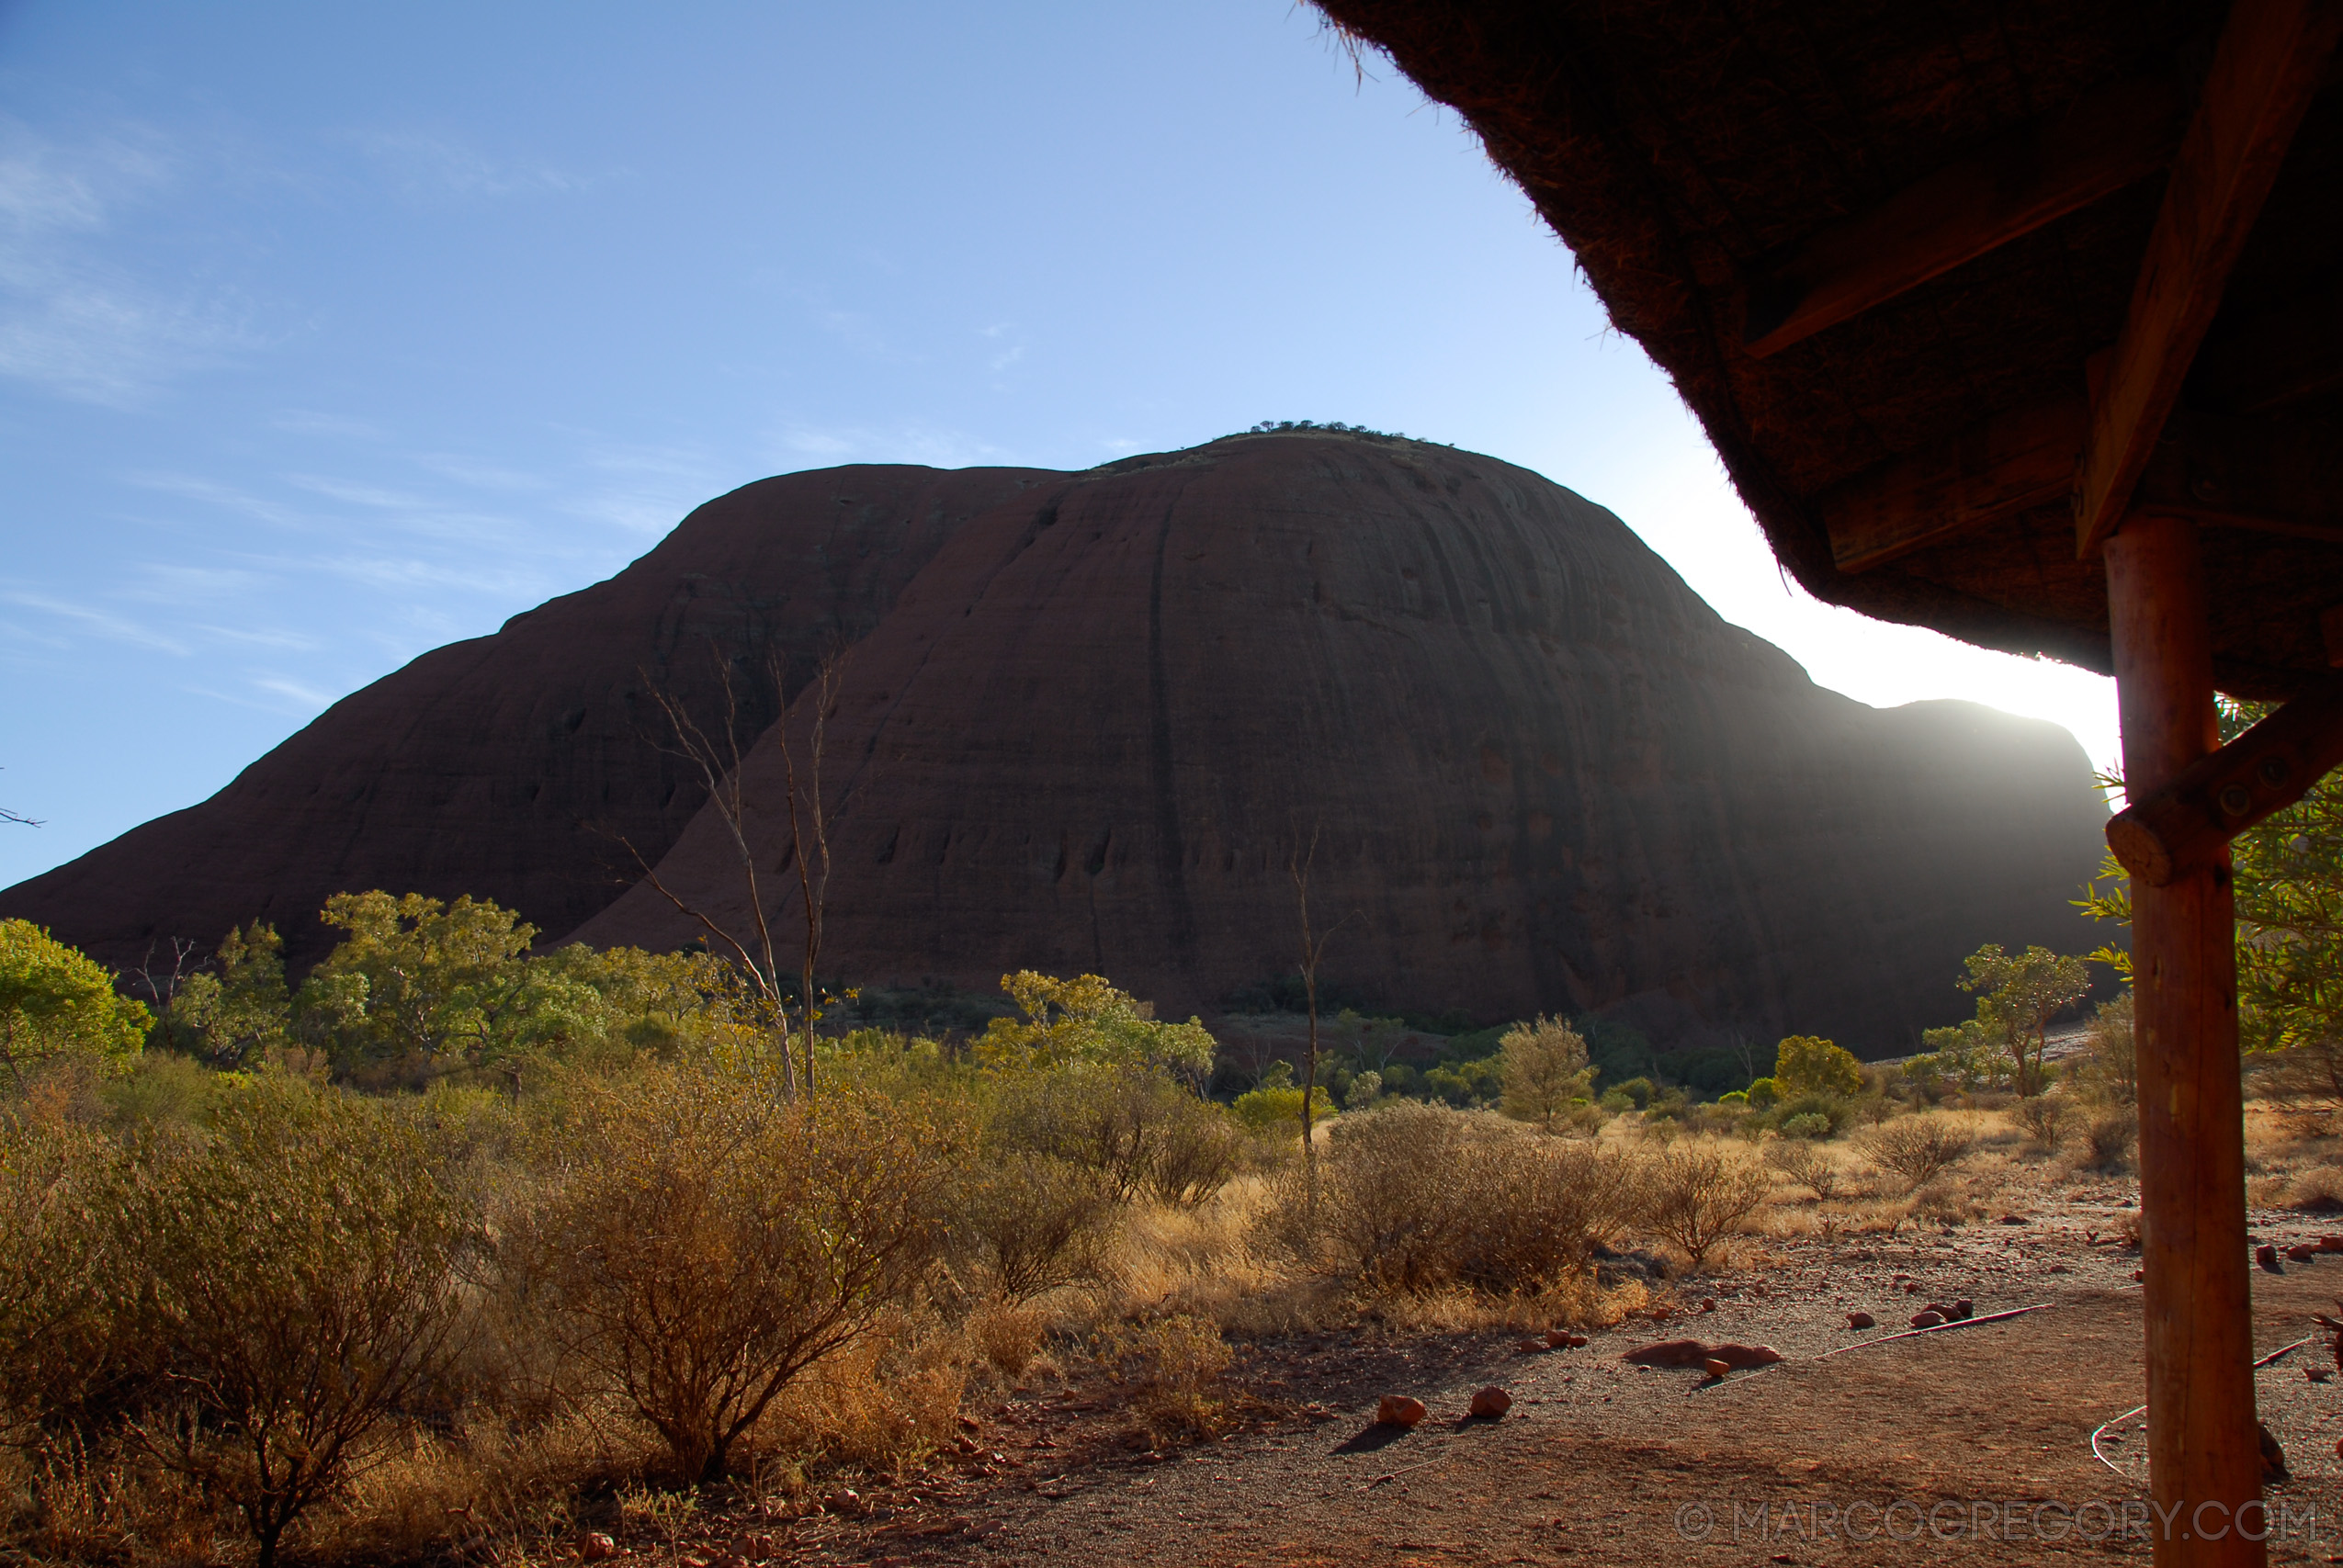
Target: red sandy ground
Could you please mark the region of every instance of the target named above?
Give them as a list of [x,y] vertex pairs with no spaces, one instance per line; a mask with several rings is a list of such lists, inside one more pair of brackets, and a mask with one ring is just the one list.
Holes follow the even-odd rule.
[[[1522,1356],[1511,1333],[1384,1339],[1366,1329],[1251,1347],[1235,1376],[1260,1418],[1220,1441],[1140,1454],[1118,1441],[1131,1423],[1096,1390],[1071,1389],[987,1407],[974,1453],[909,1485],[788,1522],[716,1517],[702,1528],[719,1547],[733,1529],[761,1532],[751,1554],[790,1562],[1172,1564],[1921,1562],[2033,1563],[2149,1554],[2117,1521],[2142,1519],[2145,1493],[2130,1476],[2141,1441],[2137,1419],[2115,1427],[2095,1458],[2090,1434],[2143,1400],[2136,1257],[2111,1240],[2122,1216],[2112,1190],[2041,1204],[2017,1224],[1781,1247],[1758,1267],[1680,1292],[1693,1317],[1628,1324],[1580,1348]],[[2315,1343],[2261,1374],[2263,1415],[2286,1446],[2297,1478],[2271,1494],[2290,1513],[2272,1562],[2343,1562],[2343,1376],[2315,1385],[2302,1369],[2330,1362]],[[2257,1348],[2266,1351],[2315,1332],[2307,1316],[2343,1295],[2343,1255],[2257,1277]],[[1685,1336],[1774,1344],[1789,1361],[1704,1386],[1700,1372],[1627,1368],[1620,1354],[1642,1340]],[[1980,1314],[2046,1301],[2051,1310],[1817,1359],[1820,1352],[1902,1327],[1921,1303],[1967,1295]],[[1433,1416],[1406,1434],[1370,1426],[1376,1396],[1388,1391],[1424,1397]],[[1461,1420],[1472,1390],[1494,1382],[1516,1401],[1501,1422]],[[2258,1215],[2258,1237],[2308,1241],[2323,1227],[2294,1216]],[[1872,1310],[1884,1326],[1861,1336],[1843,1326],[1851,1309]]]

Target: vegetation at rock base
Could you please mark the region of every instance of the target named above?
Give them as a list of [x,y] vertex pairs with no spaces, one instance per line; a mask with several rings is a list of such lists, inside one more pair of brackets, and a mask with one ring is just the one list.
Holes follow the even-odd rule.
[[[1148,1445],[1212,1436],[1233,1420],[1251,1338],[1318,1324],[1604,1324],[1642,1297],[1635,1271],[1729,1269],[1770,1237],[1975,1218],[1980,1188],[2020,1159],[2122,1170],[2134,1136],[2126,1016],[2102,1009],[2088,1055],[1995,1132],[1990,1079],[1966,1090],[1930,1065],[1879,1066],[1813,1035],[1714,1054],[1748,1089],[1703,1090],[1697,1070],[1613,1020],[1540,1018],[1426,1038],[1417,1021],[1343,1009],[1327,1026],[1309,1162],[1299,1148],[1301,1087],[1286,1056],[1167,1020],[1102,976],[1005,975],[1005,1010],[922,991],[878,1004],[962,1023],[934,1035],[886,1027],[850,992],[806,1058],[787,1058],[760,995],[705,952],[538,951],[530,927],[492,902],[369,893],[337,896],[323,912],[343,942],[295,986],[275,931],[255,921],[127,1002],[101,969],[30,928],[7,931],[12,1094],[0,1103],[0,1487],[9,1540],[28,1556],[143,1563],[220,1556],[238,1538],[256,1562],[427,1556],[461,1531],[542,1544],[615,1487],[665,1519],[704,1487],[766,1487],[771,1508],[809,1507],[819,1477],[913,1475],[950,1444],[964,1397],[1049,1378],[1099,1380]],[[2325,1191],[2315,1171],[2292,1179],[2304,1203]]]

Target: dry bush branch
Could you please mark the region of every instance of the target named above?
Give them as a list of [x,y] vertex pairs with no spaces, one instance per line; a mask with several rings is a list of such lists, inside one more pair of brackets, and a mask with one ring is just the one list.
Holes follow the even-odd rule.
[[1973,1134],[1942,1116],[1924,1113],[1897,1118],[1869,1130],[1857,1140],[1861,1149],[1875,1165],[1902,1178],[1907,1191],[1914,1191],[1968,1157],[1976,1143]]
[[897,1106],[841,1091],[814,1103],[782,1103],[762,1082],[712,1073],[667,1070],[584,1094],[580,1127],[568,1135],[575,1152],[515,1252],[548,1305],[547,1327],[573,1363],[627,1399],[640,1420],[665,1442],[676,1477],[691,1482],[722,1475],[732,1447],[792,1381],[819,1359],[872,1333],[916,1290],[932,1257],[943,1164],[939,1132]]
[[1668,1146],[1647,1160],[1641,1172],[1642,1200],[1639,1215],[1646,1227],[1686,1254],[1691,1268],[1697,1270],[1718,1243],[1740,1229],[1766,1198],[1769,1184],[1763,1171],[1722,1145],[1686,1143]]

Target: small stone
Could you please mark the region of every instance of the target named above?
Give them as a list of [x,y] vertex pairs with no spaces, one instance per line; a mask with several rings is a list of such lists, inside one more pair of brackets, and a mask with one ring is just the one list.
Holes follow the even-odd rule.
[[1953,1315],[1964,1321],[1974,1316],[1974,1302],[1968,1298],[1959,1298],[1952,1303],[1955,1310]]
[[2256,1247],[2254,1257],[2258,1265],[2266,1270],[2273,1272],[2283,1272],[2276,1247],[2271,1244],[2263,1244]]
[[1938,1326],[1946,1321],[1941,1314],[1933,1311],[1923,1311],[1913,1315],[1909,1323],[1913,1329],[1923,1329]]
[[1698,1365],[1709,1356],[1709,1350],[1701,1341],[1691,1339],[1677,1339],[1651,1343],[1632,1348],[1624,1354],[1623,1359],[1630,1364],[1655,1367],[1689,1367]]
[[1526,1355],[1542,1353],[1552,1348],[1544,1338],[1524,1338],[1517,1343],[1515,1348],[1518,1353]]
[[1730,1363],[1725,1360],[1712,1358],[1704,1360],[1703,1364],[1707,1375],[1713,1379],[1721,1379],[1726,1376],[1733,1369]]
[[1703,1314],[1715,1313],[1717,1309],[1717,1304],[1714,1297],[1703,1297],[1701,1302],[1699,1311]]
[[1780,1351],[1770,1346],[1728,1343],[1709,1347],[1706,1359],[1724,1361],[1728,1367],[1737,1370],[1776,1364],[1785,1359]]
[[1427,1412],[1423,1402],[1412,1396],[1401,1394],[1385,1394],[1379,1400],[1375,1424],[1411,1428],[1424,1419]]
[[1871,1328],[1876,1325],[1876,1318],[1867,1312],[1857,1311],[1847,1314],[1848,1326],[1851,1330],[1859,1330]]
[[2307,1381],[2315,1384],[2322,1384],[2327,1382],[2333,1374],[2331,1369],[2311,1366],[2307,1366],[2303,1369]]
[[1492,1385],[1480,1389],[1471,1397],[1468,1414],[1474,1418],[1494,1419],[1502,1417],[1511,1408],[1512,1402],[1511,1395],[1500,1387]]
[[2264,1482],[2281,1483],[2292,1479],[2284,1451],[2266,1424],[2258,1422],[2258,1431]]
[[2131,1277],[2134,1282],[2144,1282],[2145,1277],[2145,1269],[2138,1269],[2134,1270]]
[[2325,1235],[2318,1239],[2317,1249],[2322,1252],[2332,1253],[2343,1252],[2343,1235]]
[[2300,1263],[2307,1263],[2313,1261],[2317,1254],[2317,1248],[2308,1245],[2297,1245],[2287,1247],[2284,1256],[2290,1260]]
[[617,1555],[618,1549],[612,1536],[597,1532],[590,1532],[582,1537],[579,1547],[579,1559],[584,1562],[596,1562],[606,1561]]
[[973,1432],[979,1429],[980,1423],[975,1416],[962,1413],[957,1418],[957,1425],[965,1431]]
[[1918,1293],[1921,1288],[1918,1281],[1907,1281],[1903,1287],[1907,1293]]
[[1999,1218],[1998,1223],[2004,1225],[2022,1226],[2030,1222],[2023,1216],[2013,1214],[2005,1214]]

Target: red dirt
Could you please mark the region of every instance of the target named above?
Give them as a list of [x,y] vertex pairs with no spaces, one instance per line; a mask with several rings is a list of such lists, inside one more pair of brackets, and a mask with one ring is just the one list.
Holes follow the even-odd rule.
[[[2091,1432],[2143,1399],[2135,1255],[2109,1241],[2121,1213],[2105,1192],[2042,1206],[2022,1224],[1782,1247],[1745,1273],[1687,1283],[1675,1314],[1597,1335],[1586,1348],[1520,1354],[1517,1331],[1387,1339],[1370,1326],[1248,1347],[1234,1377],[1256,1420],[1221,1440],[1166,1452],[1122,1446],[1130,1421],[1098,1388],[1062,1389],[988,1407],[974,1455],[911,1487],[869,1495],[851,1517],[821,1512],[775,1529],[776,1557],[792,1562],[1002,1563],[1653,1563],[1967,1561],[2018,1563],[2149,1554],[2145,1540],[2091,1540],[2144,1506],[2145,1491],[2091,1452]],[[2270,1541],[2273,1562],[2343,1561],[2342,1379],[2313,1385],[2301,1370],[2328,1359],[2317,1346],[2292,1353],[2262,1375],[2264,1414],[2292,1457],[2296,1480],[2270,1495],[2291,1510],[2290,1539]],[[2258,1347],[2266,1351],[2313,1333],[2308,1315],[2343,1295],[2343,1261],[2256,1273]],[[1687,1334],[1777,1345],[1788,1361],[1719,1380],[1622,1363],[1633,1345]],[[1888,1339],[1919,1300],[1970,1296],[1979,1316],[2040,1302],[2052,1309],[1936,1334]],[[1396,1391],[1423,1397],[1432,1416],[1412,1432],[1371,1425],[1377,1396]],[[1503,1420],[1466,1419],[1471,1393],[1494,1382],[1514,1397]],[[2318,1221],[2264,1215],[2256,1239],[2315,1241]],[[2104,1444],[2117,1465],[2139,1447],[2135,1420]],[[1858,1336],[1843,1325],[1854,1308],[1876,1312],[1883,1326]],[[2088,1509],[2057,1539],[2063,1516],[2041,1503]],[[1877,1347],[1817,1359],[1861,1338]]]

